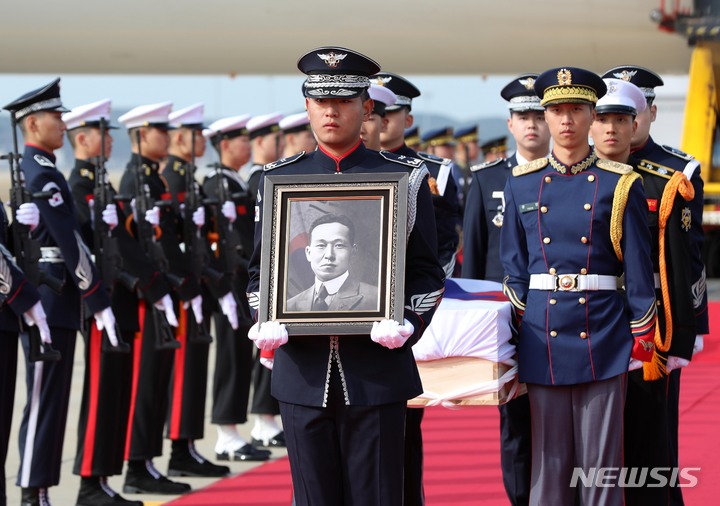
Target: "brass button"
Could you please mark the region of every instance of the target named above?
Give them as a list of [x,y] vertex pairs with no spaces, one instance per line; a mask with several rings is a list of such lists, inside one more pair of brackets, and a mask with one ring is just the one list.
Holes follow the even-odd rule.
[[542,206],[540,209],[541,213],[546,213],[548,212],[548,208],[546,206]]
[[585,268],[581,268],[580,273],[584,275],[585,274],[587,274],[587,269]]
[[581,241],[584,245],[585,244],[588,242],[588,238],[584,236],[582,238],[581,236]]
[[587,333],[585,332],[581,332],[580,334],[580,338],[582,339],[586,339],[587,337]]
[[592,207],[591,204],[587,203],[584,205],[584,209],[587,210],[591,210]]
[[547,183],[550,183],[552,179],[551,178],[550,176],[545,176],[544,180],[546,184]]
[[583,297],[582,297],[578,299],[579,304],[584,304],[586,303],[586,299]]
[[553,331],[550,332],[550,336],[553,337],[557,337],[557,332],[553,330]]
[[554,275],[555,273],[556,275],[556,269],[554,268],[550,268],[549,271],[549,273]]
[[588,175],[588,181],[590,182],[594,182],[595,178],[595,176],[593,175]]
[[551,305],[555,305],[557,302],[557,300],[553,298],[549,300],[549,302]]
[[545,244],[549,244],[551,241],[551,239],[549,237],[545,237],[544,239],[543,237],[543,241]]

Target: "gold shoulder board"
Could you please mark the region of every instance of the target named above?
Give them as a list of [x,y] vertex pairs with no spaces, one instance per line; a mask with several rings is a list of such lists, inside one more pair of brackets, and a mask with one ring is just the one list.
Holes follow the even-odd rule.
[[633,170],[632,166],[618,162],[607,160],[601,159],[597,159],[596,165],[601,169],[616,173],[621,174],[621,175],[631,173]]
[[517,166],[513,168],[512,173],[515,177],[531,173],[541,169],[547,166],[548,162],[548,158],[540,158],[527,163]]

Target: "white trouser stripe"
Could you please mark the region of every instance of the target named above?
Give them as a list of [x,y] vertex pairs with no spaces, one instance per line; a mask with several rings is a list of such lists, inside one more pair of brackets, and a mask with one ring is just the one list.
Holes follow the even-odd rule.
[[21,487],[28,487],[30,479],[31,469],[34,451],[35,438],[39,413],[39,407],[42,384],[44,361],[35,362],[34,369],[34,373],[33,388],[30,401],[30,409],[27,428],[20,480]]

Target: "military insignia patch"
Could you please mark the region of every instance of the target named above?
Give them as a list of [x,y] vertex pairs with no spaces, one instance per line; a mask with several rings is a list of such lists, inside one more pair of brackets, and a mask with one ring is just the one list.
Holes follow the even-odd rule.
[[54,164],[47,158],[41,155],[36,154],[35,156],[34,154],[34,159],[39,165],[49,167],[54,167]]
[[526,79],[520,79],[519,82],[522,85],[528,90],[532,90],[534,89],[535,79],[531,77],[530,77]]
[[279,167],[284,166],[299,160],[305,155],[305,151],[298,153],[298,154],[269,163],[263,166],[263,171],[269,171],[275,169]]
[[88,169],[84,168],[80,170],[80,176],[88,179],[92,181],[94,180],[94,172]]
[[685,207],[682,211],[681,220],[681,228],[686,232],[690,231],[692,221],[691,216],[691,211],[689,207]]
[[657,212],[658,208],[658,203],[657,199],[649,199],[648,197],[647,201],[648,205],[648,210],[651,212]]
[[318,57],[324,61],[328,67],[335,68],[340,62],[346,58],[347,54],[338,54],[331,52],[326,54],[322,54],[318,53]]
[[59,186],[53,182],[48,182],[42,189],[43,192],[51,192],[53,196],[48,199],[49,205],[53,207],[57,207],[63,204],[64,202]]
[[623,70],[622,72],[616,73],[613,74],[615,78],[625,81],[631,81],[632,77],[637,73],[637,71],[633,71]]
[[572,75],[570,71],[566,69],[562,69],[557,73],[558,85],[567,86],[572,84]]
[[90,258],[90,253],[83,241],[78,232],[74,231],[78,249],[78,263],[75,269],[75,273],[79,280],[78,283],[78,287],[82,290],[87,290],[91,285],[93,278],[92,264]]

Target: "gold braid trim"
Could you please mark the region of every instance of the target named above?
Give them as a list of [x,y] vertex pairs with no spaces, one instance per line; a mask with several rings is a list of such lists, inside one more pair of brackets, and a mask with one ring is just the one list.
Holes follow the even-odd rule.
[[665,233],[668,220],[672,212],[676,193],[680,193],[687,202],[694,198],[694,188],[684,174],[678,171],[674,173],[665,186],[661,200],[658,219],[659,235],[659,265],[660,283],[665,319],[665,335],[664,340],[657,325],[654,339],[655,347],[652,361],[643,364],[643,377],[647,381],[659,379],[667,374],[666,365],[666,359],[657,352],[667,353],[671,346],[673,334],[673,324],[670,295],[667,276],[667,268],[665,256]]
[[621,248],[621,241],[623,232],[622,223],[630,189],[632,185],[637,179],[642,179],[639,174],[632,172],[633,173],[624,174],[620,176],[614,192],[611,216],[610,225],[610,235],[612,244],[617,257],[619,261],[623,262],[623,256]]

